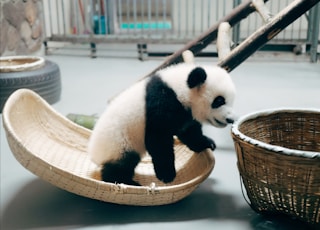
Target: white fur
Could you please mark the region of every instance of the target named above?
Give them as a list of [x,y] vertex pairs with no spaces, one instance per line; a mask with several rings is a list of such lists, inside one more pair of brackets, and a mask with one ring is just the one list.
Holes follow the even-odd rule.
[[[145,132],[145,89],[148,78],[138,82],[113,99],[96,124],[89,142],[88,150],[91,156],[93,162],[99,165],[109,161],[119,159],[124,151],[136,151],[142,156],[146,152],[144,140]],[[158,76],[174,90],[180,102],[186,107],[191,108],[193,117],[200,122],[208,122],[213,125],[219,127],[223,127],[227,124],[226,119],[232,117],[232,106],[235,92],[233,83],[226,71],[218,67],[210,66],[201,66],[207,72],[207,78],[205,82],[202,86],[191,89],[187,86],[187,79],[189,74],[197,65],[190,63],[183,63],[169,67],[158,72]],[[223,96],[226,100],[226,104],[216,109],[211,109],[211,104],[216,96]],[[217,119],[221,123],[216,123]]]
[[182,55],[184,62],[190,64],[194,64],[194,57],[193,53],[189,50],[187,50],[183,52]]
[[145,153],[144,137],[145,131],[145,90],[146,80],[142,80],[129,88],[112,100],[105,111],[101,116],[97,122],[91,136],[88,147],[88,150],[91,156],[92,161],[99,165],[109,161],[118,159],[125,150],[134,150],[142,154]]
[[[215,121],[216,118],[219,121],[226,124],[225,120],[228,118],[233,118],[233,111],[232,107],[234,102],[235,94],[235,88],[230,76],[224,69],[214,66],[200,66],[206,71],[207,77],[206,82],[201,87],[190,90],[187,86],[187,75],[198,65],[192,64],[178,64],[180,65],[173,66],[160,71],[159,73],[164,81],[176,92],[179,100],[184,106],[192,108],[193,116],[195,119],[202,123],[207,122],[217,127],[225,127]],[[212,109],[211,104],[216,96],[223,96],[226,100],[226,104],[217,109]]]

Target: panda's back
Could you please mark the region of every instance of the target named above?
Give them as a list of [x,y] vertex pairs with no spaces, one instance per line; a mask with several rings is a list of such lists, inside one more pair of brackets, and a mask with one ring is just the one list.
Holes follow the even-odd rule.
[[98,164],[102,164],[107,161],[119,159],[122,153],[128,151],[136,151],[141,155],[145,153],[145,146],[144,142],[145,130],[145,89],[147,80],[143,80],[133,85],[124,91],[111,101],[104,112],[100,117],[94,129],[89,143],[88,150],[93,161]]

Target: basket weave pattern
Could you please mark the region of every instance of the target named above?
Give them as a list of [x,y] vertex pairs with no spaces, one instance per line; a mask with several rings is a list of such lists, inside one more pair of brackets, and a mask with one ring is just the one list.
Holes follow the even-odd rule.
[[[318,226],[320,222],[320,111],[292,111],[280,110],[272,113],[262,113],[241,121],[233,127],[232,132],[238,159],[238,168],[253,209],[260,212],[281,213],[294,217]],[[259,142],[269,144],[272,146],[263,146]]]
[[207,150],[199,154],[191,151],[177,140],[175,146],[177,177],[171,184],[164,184],[156,178],[150,158],[147,157],[140,162],[136,169],[135,178],[142,186],[133,186],[121,184],[108,183],[101,181],[100,168],[92,163],[87,152],[87,145],[91,132],[73,123],[53,110],[43,99],[30,90],[23,89],[17,91],[9,97],[3,112],[3,121],[9,145],[15,157],[23,166],[34,174],[60,188],[79,195],[103,201],[121,204],[145,206],[169,204],[180,200],[188,195],[203,181],[208,177],[214,166],[214,158],[211,151]]

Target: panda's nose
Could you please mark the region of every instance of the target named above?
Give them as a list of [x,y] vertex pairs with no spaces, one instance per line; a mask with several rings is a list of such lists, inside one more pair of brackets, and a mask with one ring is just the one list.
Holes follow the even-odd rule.
[[226,122],[229,124],[233,124],[234,123],[234,119],[230,118],[226,118]]

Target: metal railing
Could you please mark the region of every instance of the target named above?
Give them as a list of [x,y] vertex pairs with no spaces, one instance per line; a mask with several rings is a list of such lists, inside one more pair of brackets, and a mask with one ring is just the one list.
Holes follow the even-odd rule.
[[[241,0],[149,0],[44,0],[44,10],[46,30],[46,42],[53,41],[80,43],[89,42],[94,50],[95,44],[100,43],[113,43],[111,42],[146,44],[158,43],[165,44],[171,43],[176,44],[185,43],[195,38],[217,22],[241,2]],[[302,16],[274,38],[271,43],[279,45],[296,45],[309,52],[310,50],[311,61],[317,61],[317,51],[319,44],[319,21],[320,7],[318,3],[316,6],[303,17]],[[235,43],[239,43],[260,27],[264,23],[258,14],[252,14],[239,23],[233,29],[232,39]],[[266,4],[272,14],[276,14],[291,2],[290,0],[270,0]]]

